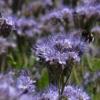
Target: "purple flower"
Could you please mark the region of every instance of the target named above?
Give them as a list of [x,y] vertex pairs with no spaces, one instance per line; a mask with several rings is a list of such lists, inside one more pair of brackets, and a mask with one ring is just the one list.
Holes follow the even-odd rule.
[[18,34],[19,35],[31,37],[33,37],[36,31],[36,28],[38,31],[37,24],[32,18],[27,18],[23,17],[18,19],[17,19],[15,23]]
[[100,33],[100,26],[98,25],[94,26],[91,30],[91,32],[95,33],[95,35],[96,33],[98,37]]
[[[90,98],[88,94],[84,91],[82,90],[84,89],[80,88],[68,85],[68,86],[65,87],[64,92],[62,95],[62,96],[67,99],[64,100],[68,99],[69,100],[82,100],[80,99],[85,100],[90,100]],[[59,95],[56,87],[56,90],[55,87],[51,87],[47,88],[47,90],[41,92],[43,93],[38,93],[38,94],[34,96],[35,100],[59,100]]]
[[[6,74],[0,74],[0,100],[9,100],[7,99],[12,100],[27,100],[28,97],[29,100],[33,100],[33,92],[37,92],[35,90],[35,87],[33,83],[32,85],[33,82],[30,78],[30,77],[26,75],[26,76],[21,73],[21,75],[16,79],[15,77],[16,73],[11,71],[12,72],[10,72]],[[29,91],[27,93],[23,92],[25,90],[23,89],[28,89]],[[32,91],[33,90],[35,91]],[[32,92],[29,92],[30,91]]]
[[19,74],[21,75],[17,78],[16,83],[16,88],[22,93],[24,93],[26,91],[29,93],[33,93],[35,91],[35,87],[34,82],[30,77],[30,76],[25,73],[25,71],[23,71]]
[[84,89],[80,88],[68,85],[68,86],[65,87],[63,95],[67,97],[68,99],[69,100],[90,100],[90,98],[88,94],[84,91],[82,90]]
[[0,19],[0,36],[2,36],[6,37],[10,35],[12,31],[12,24],[10,20],[9,19],[1,18]]
[[[84,79],[84,85],[89,85],[91,83],[98,82],[100,77],[100,70],[93,73],[87,72],[85,72],[83,77]],[[98,86],[97,85],[97,87],[98,87]]]
[[14,81],[12,77],[12,75],[8,74],[5,75],[1,74],[0,77],[0,100],[8,100],[6,99],[12,100],[16,99],[18,95],[18,93],[15,88],[14,88],[12,84],[14,83]]
[[60,64],[64,64],[65,65],[69,59],[71,59],[75,62],[79,62],[80,60],[80,54],[84,52],[85,52],[86,46],[86,45],[83,41],[82,42],[78,36],[78,38],[70,35],[63,34],[59,34],[57,35],[49,36],[49,37],[41,39],[37,41],[35,49],[36,49],[35,52],[35,53],[37,57],[45,59],[46,62],[56,62]]
[[8,41],[6,41],[8,40],[2,37],[0,37],[0,54],[7,53],[7,52],[9,48],[13,48],[16,47],[15,43]]

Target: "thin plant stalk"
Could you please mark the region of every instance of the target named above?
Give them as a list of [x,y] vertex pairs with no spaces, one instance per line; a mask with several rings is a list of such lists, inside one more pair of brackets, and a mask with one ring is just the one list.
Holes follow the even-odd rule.
[[[65,69],[63,69],[60,75],[58,86],[59,86],[59,95],[62,96],[64,89],[67,83],[72,71],[73,66],[71,64],[71,67],[66,68],[65,66]],[[66,77],[66,81],[65,79]],[[68,68],[69,68],[69,69],[68,70]]]

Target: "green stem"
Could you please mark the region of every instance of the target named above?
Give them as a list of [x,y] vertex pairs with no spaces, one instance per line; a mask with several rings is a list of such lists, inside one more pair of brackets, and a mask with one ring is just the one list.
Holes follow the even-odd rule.
[[73,66],[72,68],[72,65],[70,69],[67,70],[69,71],[67,76],[66,74],[66,79],[64,83],[64,74],[63,77],[63,82],[61,91],[61,95],[62,95],[65,87],[71,74]]
[[[69,66],[65,67],[66,68],[62,70],[61,76],[59,80],[60,82],[58,83],[61,83],[59,89],[60,87],[59,91],[59,95],[62,96],[64,89],[66,85],[71,74],[73,66],[72,68],[72,66],[68,67]],[[66,76],[66,81],[65,79]]]
[[6,54],[2,54],[4,55],[1,55],[1,63],[0,68],[1,66],[1,72],[5,72],[6,68],[5,69],[6,65]]
[[76,81],[79,85],[79,79],[76,77],[78,76],[76,72],[75,65],[73,68],[73,73]]
[[61,95],[61,82],[63,71],[62,69],[58,82],[58,83],[59,95]]

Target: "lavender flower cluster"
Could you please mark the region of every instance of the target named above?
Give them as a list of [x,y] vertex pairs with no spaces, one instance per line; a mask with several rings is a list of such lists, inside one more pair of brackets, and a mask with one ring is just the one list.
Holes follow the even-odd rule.
[[47,65],[46,65],[48,70],[50,83],[57,86],[58,88],[59,86],[59,94],[61,94],[62,95],[66,84],[70,76],[73,66],[75,67],[76,64],[81,62],[80,61],[80,60],[83,54],[87,51],[88,51],[88,43],[84,41],[85,40],[80,37],[80,36],[68,34],[66,35],[67,34],[62,34],[58,33],[60,34],[50,36],[47,38],[48,37],[41,39],[39,39],[36,44],[35,49],[35,54],[41,62],[42,59],[42,62],[46,62]]
[[[8,72],[10,73],[3,75],[2,73],[0,76],[0,100],[16,100],[14,99],[19,100],[28,100],[23,97],[27,94],[27,96],[30,92],[30,94],[34,93],[35,89],[35,85],[34,84],[35,82],[31,79],[29,75],[25,75],[21,73],[19,74],[22,74],[17,77],[14,75],[17,73],[10,71],[12,72]],[[30,97],[29,95],[28,97]]]
[[58,34],[57,35],[53,35],[48,37],[49,38],[44,38],[40,40],[40,39],[38,40],[35,48],[36,52],[35,52],[37,57],[39,57],[43,59],[47,62],[54,63],[58,63],[63,65],[67,64],[67,62],[71,59],[75,62],[79,62],[80,60],[81,55],[87,50],[88,50],[88,48],[85,42],[81,40],[81,38],[76,36],[76,38],[74,35]]
[[[92,83],[96,81],[99,81],[100,75],[100,71],[96,71],[98,72],[92,73],[88,72],[84,73],[84,85],[88,85],[86,84]],[[91,76],[92,76],[92,77],[91,78]]]
[[[54,1],[50,0],[45,0],[31,1],[27,3],[19,2],[18,0],[17,4],[16,2],[16,0],[15,1],[9,0],[11,1],[7,0],[10,2],[4,1],[2,1],[0,5],[1,5],[1,8],[5,9],[4,11],[1,10],[3,16],[11,16],[13,21],[14,21],[15,25],[16,28],[18,32],[17,33],[21,35],[24,35],[29,37],[33,37],[36,35],[40,36],[44,34],[45,33],[50,33],[64,32],[80,30],[85,30],[91,32],[92,28],[96,25],[99,26],[98,22],[100,18],[100,7],[99,2],[98,0],[94,1],[95,0],[90,0],[89,2],[86,0],[85,1],[81,0],[77,0],[76,3],[77,1],[75,8],[71,7],[70,6],[71,3],[70,1],[66,2],[65,0]],[[6,14],[6,6],[10,11],[9,10]],[[15,11],[16,9],[16,15],[13,14],[13,10]],[[18,1],[19,3],[20,4],[17,6]],[[13,7],[15,3],[15,8]],[[72,2],[73,4],[74,2],[74,0]],[[87,4],[84,2],[88,2]],[[49,9],[50,8],[52,9]],[[90,23],[92,24],[89,24]]]
[[[4,73],[0,75],[0,100],[57,100],[91,100],[90,96],[82,89],[74,86],[68,85],[68,82],[74,66],[77,69],[76,65],[80,64],[81,59],[85,53],[89,53],[90,48],[90,44],[92,41],[93,35],[90,34],[93,33],[100,38],[100,1],[98,0],[29,0],[31,1],[25,0],[26,1],[20,0],[1,0],[0,3],[0,70],[5,72],[10,69],[14,69],[12,65],[19,67],[27,66],[31,65],[32,66],[31,71],[36,68],[38,71],[38,65],[41,71],[41,66],[46,67],[48,72],[49,82],[51,86],[44,90],[38,91],[37,85],[38,83],[38,78],[37,81],[33,81],[30,76],[24,72],[20,73],[20,75],[16,75],[16,71],[8,74],[4,74]],[[36,58],[36,62],[31,60],[30,58],[32,55]],[[33,65],[29,64],[32,62]],[[32,76],[35,77],[35,75]],[[87,80],[86,81],[88,84]]]
[[[81,88],[75,87],[69,85],[67,86],[66,86],[64,91],[63,96],[62,98],[66,100],[66,99],[71,100],[78,100],[82,99],[83,100],[90,100],[90,98]],[[53,100],[59,100],[59,96],[57,92],[57,89],[54,87],[50,87],[47,91],[46,89],[43,93],[39,93],[41,94],[35,97],[37,98],[34,99],[39,100],[48,100],[46,99]]]
[[[56,87],[52,86],[51,86],[43,91],[41,92],[37,92],[34,83],[29,76],[25,75],[20,75],[22,76],[17,77],[17,80],[14,79],[15,75],[14,76],[14,72],[9,72],[9,73],[5,75],[1,74],[0,77],[0,100],[8,100],[6,99],[13,100],[28,100],[26,99],[33,100],[58,100],[59,98],[58,92]],[[65,87],[63,95],[64,98],[70,100],[81,100],[79,99],[86,100],[90,100],[90,98],[86,92],[84,92],[82,88],[77,87],[69,85]],[[30,84],[32,89],[30,90],[31,89],[27,87],[30,87]],[[27,90],[29,91],[25,92],[27,88]]]

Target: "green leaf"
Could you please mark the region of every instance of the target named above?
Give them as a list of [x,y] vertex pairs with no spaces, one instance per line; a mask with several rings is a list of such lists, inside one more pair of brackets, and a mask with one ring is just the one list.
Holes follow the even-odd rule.
[[93,97],[93,100],[99,100],[100,96],[100,93],[96,93]]
[[100,70],[100,59],[98,58],[94,58],[91,60],[92,66],[92,70],[95,71]]
[[86,55],[83,60],[83,64],[81,65],[85,66],[89,66],[87,67],[91,70],[90,71],[96,72],[94,71],[100,70],[100,58],[92,57],[88,55]]
[[47,85],[48,87],[49,82],[48,73],[46,68],[45,68],[42,70],[41,77],[38,81],[38,89],[40,90],[44,89]]

